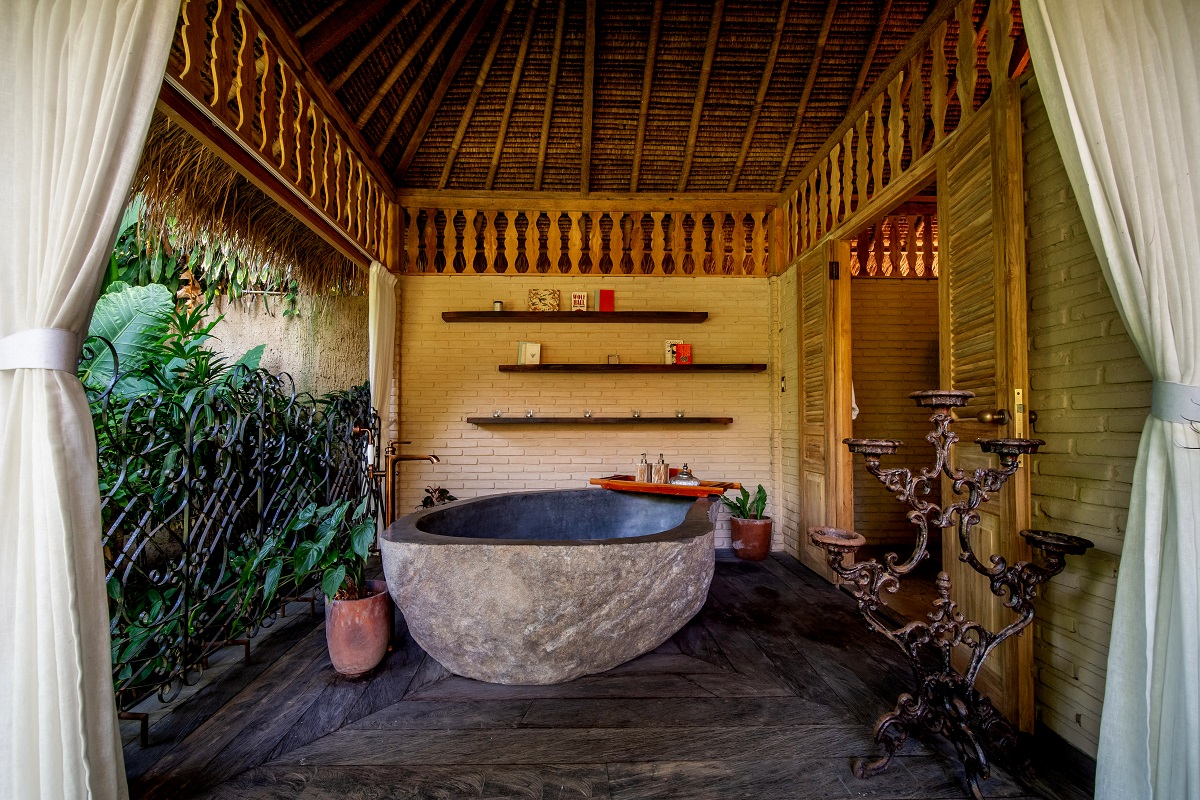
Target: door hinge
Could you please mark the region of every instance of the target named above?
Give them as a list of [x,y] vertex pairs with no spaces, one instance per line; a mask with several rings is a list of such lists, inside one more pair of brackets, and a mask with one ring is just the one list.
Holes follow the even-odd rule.
[[829,273],[829,280],[840,280],[840,266],[838,261],[828,261]]

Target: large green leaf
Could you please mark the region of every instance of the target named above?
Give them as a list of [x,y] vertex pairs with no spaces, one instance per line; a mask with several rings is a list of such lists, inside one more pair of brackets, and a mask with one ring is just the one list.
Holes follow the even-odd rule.
[[[108,292],[99,298],[89,328],[89,335],[103,337],[113,345],[117,353],[119,371],[125,373],[138,369],[154,358],[160,341],[167,333],[174,302],[172,295],[166,287],[156,284],[137,287],[114,284]],[[113,370],[112,353],[106,347],[96,346],[95,357],[86,363],[80,377],[86,386],[105,387],[112,380]]]

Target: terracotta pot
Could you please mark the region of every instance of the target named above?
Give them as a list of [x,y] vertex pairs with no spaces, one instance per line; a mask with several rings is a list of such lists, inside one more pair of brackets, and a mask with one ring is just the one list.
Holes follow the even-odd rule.
[[384,581],[367,581],[371,596],[357,600],[336,600],[327,597],[325,603],[326,633],[327,644],[333,666],[340,673],[349,677],[359,676],[371,670],[380,663],[386,653],[392,629],[392,601]]
[[772,534],[772,520],[768,516],[761,519],[748,519],[732,517],[731,522],[732,545],[736,556],[742,559],[760,561],[766,559],[770,550]]

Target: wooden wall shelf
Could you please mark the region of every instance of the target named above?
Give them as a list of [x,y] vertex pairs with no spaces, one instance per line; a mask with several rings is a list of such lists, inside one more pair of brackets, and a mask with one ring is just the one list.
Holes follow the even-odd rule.
[[702,323],[708,319],[708,312],[672,311],[616,311],[612,312],[580,311],[535,312],[531,311],[444,311],[441,316],[445,322],[515,322],[568,323]]
[[587,417],[558,417],[550,416],[518,417],[514,416],[500,417],[467,417],[466,422],[479,426],[494,425],[585,424],[600,425],[629,424],[637,425],[654,424],[714,424],[727,425],[733,422],[733,417],[702,416],[668,417],[597,416]]
[[569,363],[549,363],[547,364],[525,365],[504,364],[497,366],[500,372],[574,372],[599,373],[631,372],[636,373],[724,372],[764,372],[767,364],[743,363],[663,364],[647,363],[601,364]]

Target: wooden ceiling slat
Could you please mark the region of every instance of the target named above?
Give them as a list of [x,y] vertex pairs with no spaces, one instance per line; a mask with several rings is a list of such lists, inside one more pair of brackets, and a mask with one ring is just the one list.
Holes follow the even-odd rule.
[[456,157],[461,146],[471,119],[483,89],[515,4],[515,0],[507,0],[499,22],[495,30],[464,110],[447,156],[438,185],[439,190],[445,188]]
[[870,70],[874,60],[876,51],[889,17],[892,6],[894,0],[884,0],[883,6],[880,12],[862,64],[848,106],[853,107],[860,97]]
[[544,166],[548,148],[550,124],[552,119],[554,102],[558,79],[567,6],[566,0],[559,0],[557,12],[554,42],[550,65],[547,91],[544,105],[533,190],[541,192],[544,172]]
[[422,69],[411,83],[375,149],[376,155],[380,157],[390,143],[405,115],[430,74],[445,47],[472,7],[472,0],[466,0],[461,5],[455,17],[444,29],[438,40],[425,59]]
[[523,70],[533,32],[540,0],[531,0],[525,27],[509,87],[485,186],[486,191],[492,190],[499,165],[504,142],[506,136]]
[[[396,169],[396,180],[401,180],[411,164],[433,121],[445,95],[472,46],[488,20],[492,11],[498,0],[483,0],[478,13],[449,60],[434,92],[409,140]],[[509,0],[509,9],[513,3]]]
[[715,0],[710,21],[709,31],[690,123],[682,169],[677,186],[677,191],[685,191],[693,162],[700,121],[718,40],[722,19],[724,15],[724,0]]
[[451,3],[443,3],[435,14],[429,18],[419,34],[408,46],[357,118],[357,123],[361,128],[370,120],[384,98],[391,90],[400,77],[453,6]]
[[411,0],[395,13],[391,18],[372,38],[367,44],[335,78],[330,83],[330,89],[337,91],[374,52],[383,41],[408,14],[419,4],[422,0]]
[[652,15],[643,76],[639,115],[636,132],[630,183],[630,191],[637,191],[639,182],[643,148],[648,116],[654,70],[663,13],[663,0],[655,0]]
[[592,137],[594,104],[594,77],[596,62],[596,10],[597,0],[587,0],[586,9],[586,31],[583,80],[583,106],[581,144],[581,192],[588,193],[591,181]]
[[307,22],[297,29],[294,34],[297,39],[302,39],[334,13],[344,6],[348,0],[337,0],[315,15]]
[[812,58],[793,124],[785,148],[779,172],[776,179],[774,188],[777,192],[781,190],[786,177],[798,134],[801,127],[823,55],[835,12],[838,4],[838,0],[829,0]]
[[320,25],[301,41],[304,57],[310,64],[314,64],[388,5],[388,0],[359,0],[349,12],[337,18],[335,22]]
[[782,0],[774,31],[774,35],[755,100],[730,180],[726,191],[735,191],[745,163],[762,110],[774,71],[779,49],[787,19],[790,0]]

